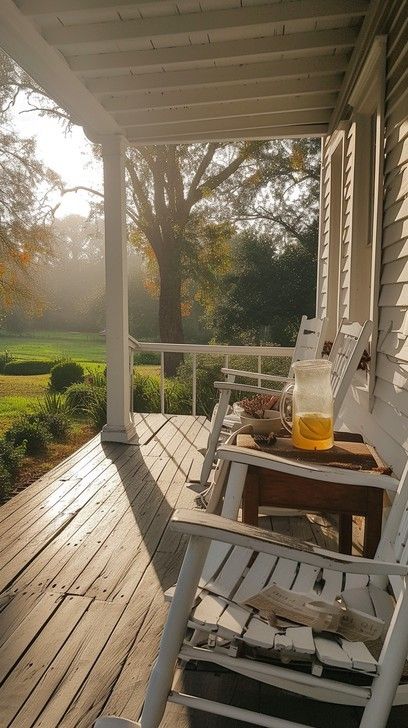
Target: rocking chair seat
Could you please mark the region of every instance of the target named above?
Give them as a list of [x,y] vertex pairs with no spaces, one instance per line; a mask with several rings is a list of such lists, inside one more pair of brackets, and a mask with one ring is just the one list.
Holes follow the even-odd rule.
[[[261,650],[260,659],[279,658],[284,662],[308,661],[315,666],[316,661],[325,666],[354,671],[371,675],[377,673],[378,661],[364,642],[352,642],[332,633],[314,633],[310,627],[293,625],[286,628],[276,628],[260,617],[258,611],[242,603],[266,586],[275,583],[284,588],[302,594],[306,593],[316,600],[333,601],[340,592],[353,590],[362,611],[384,620],[386,628],[392,616],[394,601],[390,595],[377,589],[368,593],[370,578],[363,574],[350,574],[324,569],[254,551],[242,547],[214,542],[210,550],[206,571],[203,575],[189,621],[189,626],[214,637],[208,643],[228,651],[233,644],[240,653],[247,645]],[[217,663],[217,651],[213,650],[213,662]],[[211,549],[215,558],[211,558]]]

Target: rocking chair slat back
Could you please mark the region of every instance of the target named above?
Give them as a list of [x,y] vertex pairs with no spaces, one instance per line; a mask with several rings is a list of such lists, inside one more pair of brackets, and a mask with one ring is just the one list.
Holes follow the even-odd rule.
[[324,342],[327,320],[318,318],[309,319],[304,315],[302,317],[294,349],[291,368],[288,376],[293,376],[292,367],[293,363],[309,359],[321,358]]
[[330,352],[329,359],[332,363],[331,381],[334,400],[334,421],[338,415],[340,408],[349,387],[351,383],[372,331],[372,321],[367,321],[362,325],[356,322],[351,323],[342,321]]

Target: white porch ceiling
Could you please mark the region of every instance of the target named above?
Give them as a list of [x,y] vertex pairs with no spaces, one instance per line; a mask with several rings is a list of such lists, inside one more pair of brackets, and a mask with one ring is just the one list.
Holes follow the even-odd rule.
[[239,139],[261,139],[283,136],[324,135],[338,107],[377,0],[168,0],[0,0],[0,45],[94,137],[108,133],[123,133],[129,141],[140,144]]

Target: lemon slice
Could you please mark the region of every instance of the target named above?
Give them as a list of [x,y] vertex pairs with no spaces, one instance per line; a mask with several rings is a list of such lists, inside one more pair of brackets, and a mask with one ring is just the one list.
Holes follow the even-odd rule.
[[302,437],[306,439],[319,441],[320,440],[324,440],[330,438],[332,433],[332,418],[319,416],[320,415],[311,414],[299,417],[299,432]]

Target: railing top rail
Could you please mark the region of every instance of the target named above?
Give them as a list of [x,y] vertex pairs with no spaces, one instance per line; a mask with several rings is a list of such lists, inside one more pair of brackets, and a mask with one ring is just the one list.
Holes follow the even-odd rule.
[[287,357],[292,357],[293,347],[250,346],[209,345],[183,343],[183,344],[160,342],[150,342],[138,341],[129,335],[129,347],[132,349],[146,352],[187,353],[197,354],[228,355],[264,356]]

